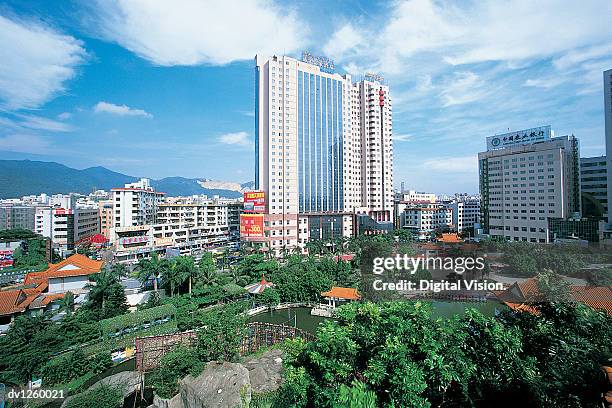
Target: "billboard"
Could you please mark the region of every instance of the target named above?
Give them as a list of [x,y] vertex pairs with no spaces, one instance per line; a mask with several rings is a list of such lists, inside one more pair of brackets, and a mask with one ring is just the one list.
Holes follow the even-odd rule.
[[243,192],[244,211],[250,213],[264,213],[266,209],[265,200],[265,191],[249,191],[249,192]]
[[549,125],[540,127],[528,129],[487,137],[487,151],[496,150],[518,145],[523,145],[530,144],[551,139],[552,134],[551,127],[552,126]]
[[0,251],[0,270],[13,266],[13,249],[3,249],[1,250]]
[[264,237],[264,214],[240,214],[240,233],[241,237]]

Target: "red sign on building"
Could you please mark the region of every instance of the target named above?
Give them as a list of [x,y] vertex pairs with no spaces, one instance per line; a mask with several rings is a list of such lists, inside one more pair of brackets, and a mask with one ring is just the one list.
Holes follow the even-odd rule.
[[265,191],[251,191],[243,193],[244,209],[245,212],[254,213],[264,213],[266,209],[265,202]]
[[240,233],[241,237],[264,237],[264,214],[240,214]]

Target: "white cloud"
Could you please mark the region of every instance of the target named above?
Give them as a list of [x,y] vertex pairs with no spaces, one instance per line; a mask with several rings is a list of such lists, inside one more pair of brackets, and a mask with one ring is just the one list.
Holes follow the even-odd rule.
[[50,143],[45,139],[39,136],[27,134],[12,134],[0,138],[0,151],[7,151],[24,153],[43,154],[50,152]]
[[236,145],[244,147],[252,147],[252,142],[247,132],[236,132],[234,133],[229,133],[219,136],[218,141],[221,143],[231,145]]
[[[536,59],[558,56],[580,47],[597,46],[591,53],[604,53],[612,39],[612,32],[609,28],[612,4],[609,0],[588,0],[577,2],[570,0],[544,0],[540,1],[522,0],[506,1],[488,0],[477,2],[452,3],[447,1],[421,0],[408,0],[395,2],[390,8],[390,15],[385,22],[372,20],[370,25],[362,24],[358,31],[366,33],[367,42],[363,42],[358,53],[349,53],[346,46],[334,46],[331,39],[324,48],[333,52],[334,57],[347,63],[354,59],[368,59],[373,68],[391,74],[405,74],[407,66],[416,70],[441,69],[445,63],[455,65],[495,61],[503,61],[518,67],[523,60]],[[340,25],[331,38],[350,38],[350,26]]]
[[153,115],[141,109],[135,109],[130,107],[126,105],[118,105],[111,103],[100,101],[94,107],[94,112],[99,113],[107,113],[122,116],[139,116],[152,119]]
[[0,15],[0,106],[8,110],[31,109],[43,105],[65,89],[65,83],[76,75],[75,68],[84,62],[87,54],[80,41],[70,36],[64,35],[50,28],[38,23],[11,20]]
[[323,51],[326,55],[330,55],[342,59],[349,55],[349,52],[353,51],[359,48],[364,40],[363,35],[360,29],[355,29],[352,24],[348,23],[335,32],[325,45]]
[[394,134],[393,137],[393,141],[404,142],[406,142],[412,140],[412,136],[408,134]]
[[54,132],[70,132],[76,130],[73,126],[65,123],[56,121],[46,118],[38,116],[30,115],[17,115],[21,120],[19,123],[20,126],[32,129],[43,130]]
[[63,112],[57,115],[57,119],[62,120],[67,120],[71,118],[72,117],[72,113],[68,112]]
[[429,159],[424,161],[423,166],[426,170],[441,172],[450,172],[473,173],[478,173],[478,165],[477,156],[464,156],[462,157],[441,157]]
[[257,53],[290,53],[299,49],[304,45],[306,30],[304,24],[293,11],[283,9],[269,0],[245,0],[238,3],[229,1],[208,1],[186,0],[175,2],[160,0],[116,0],[114,1],[98,1],[96,7],[92,9],[94,30],[103,38],[115,42],[155,64],[165,66],[207,64],[226,64],[234,61],[251,59]]
[[485,85],[478,75],[472,72],[455,72],[451,80],[442,88],[441,95],[445,107],[463,104],[475,101],[483,97],[486,93],[484,86]]

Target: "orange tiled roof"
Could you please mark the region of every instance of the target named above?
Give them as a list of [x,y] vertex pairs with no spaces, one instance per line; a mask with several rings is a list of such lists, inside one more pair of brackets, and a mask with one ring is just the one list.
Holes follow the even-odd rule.
[[26,290],[22,289],[15,290],[10,290],[0,291],[0,315],[11,315],[11,314],[23,312],[36,297],[37,294],[26,293]]
[[343,299],[356,300],[362,299],[357,289],[351,288],[336,287],[332,287],[330,291],[320,293],[324,297]]
[[[529,278],[522,282],[511,285],[507,290],[500,292],[495,292],[495,294],[500,301],[514,310],[533,312],[536,310],[529,304],[539,302],[543,300],[536,278]],[[605,309],[608,314],[612,315],[612,288],[608,286],[584,286],[572,285],[570,287],[571,295],[575,300],[595,309]]]
[[612,288],[609,286],[570,286],[572,296],[578,301],[587,305],[595,309],[605,309],[609,315],[612,315]]
[[[100,272],[104,261],[96,261],[80,254],[75,254],[56,264],[50,264],[48,269],[43,273],[46,273],[48,278],[89,275]],[[63,269],[71,265],[79,269]]]
[[459,243],[463,242],[460,238],[459,240],[458,234],[454,233],[443,233],[441,238],[438,239],[438,242],[449,243]]

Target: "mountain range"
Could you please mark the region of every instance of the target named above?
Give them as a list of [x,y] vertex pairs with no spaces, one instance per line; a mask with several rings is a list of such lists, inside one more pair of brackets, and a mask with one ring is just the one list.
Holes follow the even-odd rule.
[[[26,195],[69,193],[75,193],[88,194],[95,190],[108,190],[112,188],[121,187],[126,183],[137,181],[139,177],[131,176],[116,172],[100,166],[79,170],[54,162],[49,162],[25,160],[0,160],[0,198],[16,198]],[[214,188],[206,188],[208,180],[182,177],[168,177],[157,180],[151,180],[153,187],[158,191],[166,192],[168,196],[203,194],[210,196],[217,195],[228,198],[237,198],[242,196],[242,190],[251,189],[254,185],[253,181],[241,184],[228,182],[219,182],[219,186],[230,186],[236,189]]]

